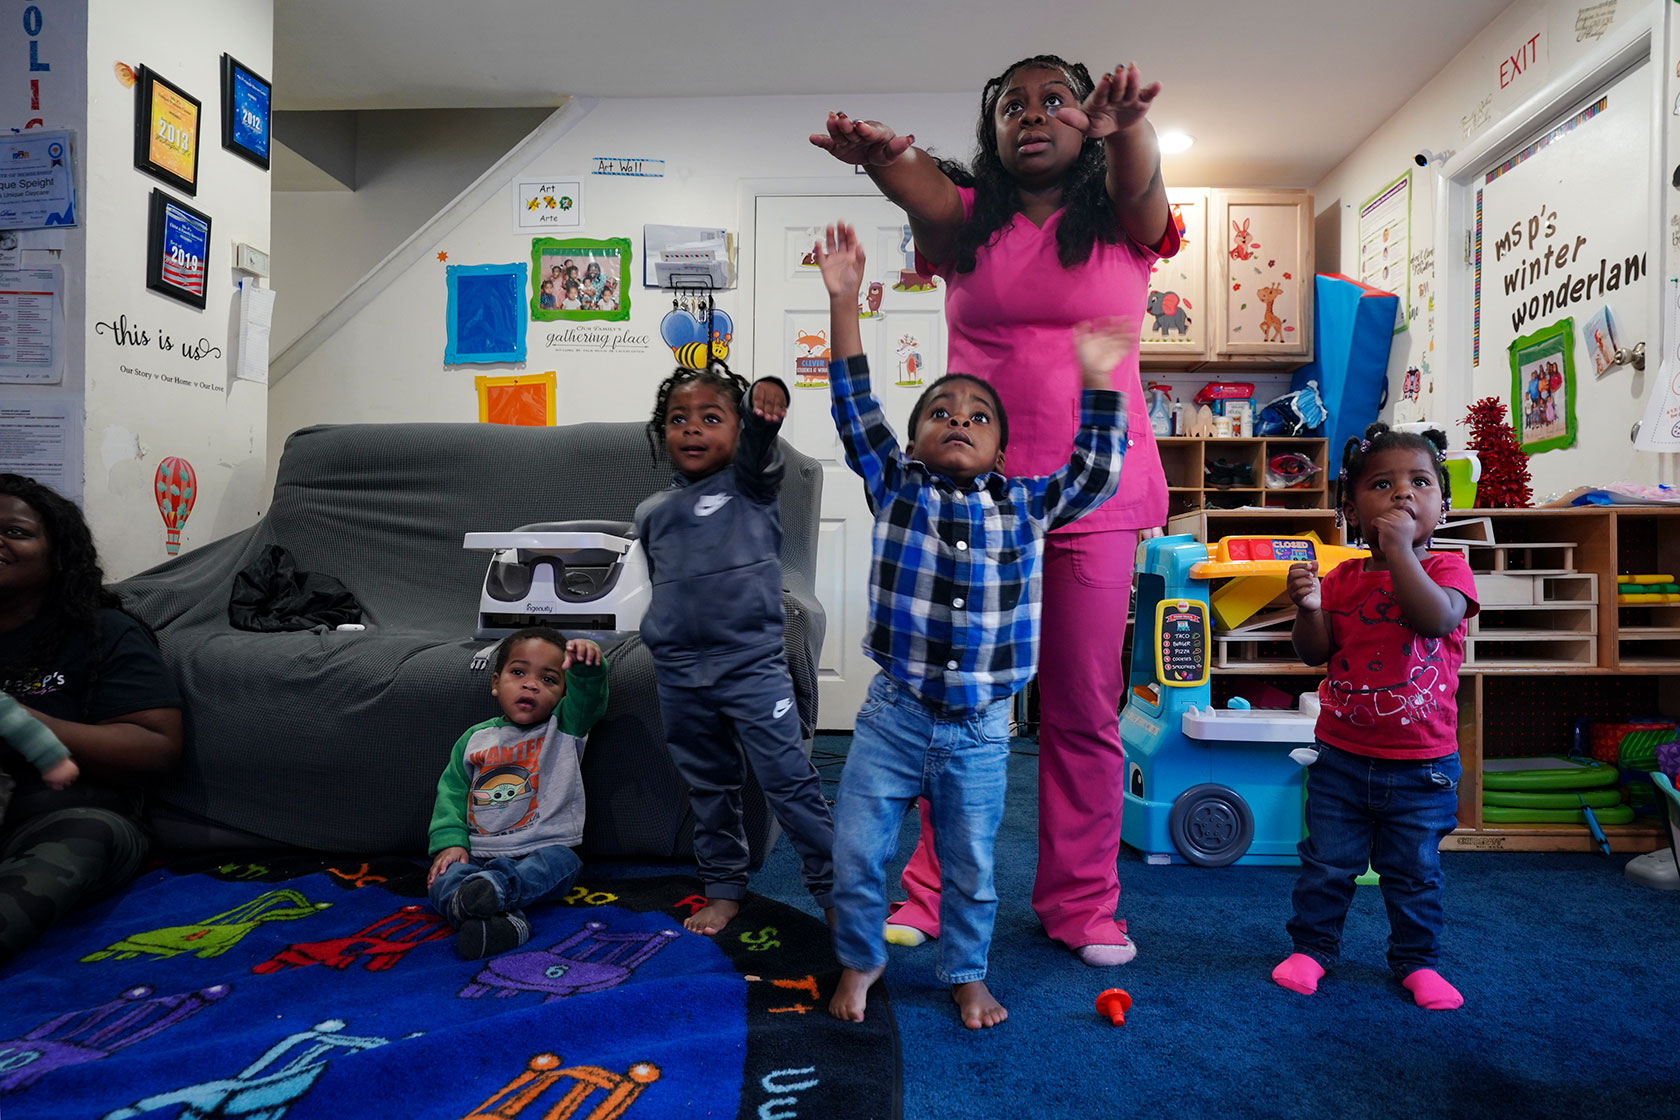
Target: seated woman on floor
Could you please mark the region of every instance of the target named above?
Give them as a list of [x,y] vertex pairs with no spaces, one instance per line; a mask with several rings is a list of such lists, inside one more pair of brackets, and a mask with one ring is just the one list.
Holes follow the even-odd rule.
[[182,701],[150,631],[121,610],[117,595],[105,588],[97,553],[81,509],[50,489],[24,476],[0,473],[0,688],[67,747],[80,775],[66,788],[54,788],[10,743],[0,743],[0,784],[13,787],[0,827],[0,964],[12,959],[72,907],[112,893],[137,875],[149,847],[140,817],[142,781],[178,762],[182,743]]

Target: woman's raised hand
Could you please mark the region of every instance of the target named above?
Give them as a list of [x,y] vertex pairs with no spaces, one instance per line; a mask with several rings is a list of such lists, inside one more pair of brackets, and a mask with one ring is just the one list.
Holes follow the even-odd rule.
[[1160,82],[1144,85],[1135,64],[1128,64],[1102,76],[1089,96],[1076,108],[1069,106],[1057,110],[1056,119],[1078,129],[1091,138],[1100,138],[1131,128],[1146,116],[1161,88]]
[[825,133],[812,134],[809,138],[812,144],[826,150],[844,163],[867,166],[885,166],[892,163],[914,143],[914,135],[899,137],[892,128],[879,122],[854,120],[845,114],[831,111],[827,116]]

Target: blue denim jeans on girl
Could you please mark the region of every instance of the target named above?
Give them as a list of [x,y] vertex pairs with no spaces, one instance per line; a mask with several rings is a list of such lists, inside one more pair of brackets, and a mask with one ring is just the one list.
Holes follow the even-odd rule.
[[994,839],[1003,814],[1009,744],[1009,702],[1002,699],[963,719],[944,719],[933,713],[909,690],[884,674],[876,675],[858,716],[836,799],[834,857],[835,951],[843,966],[865,972],[885,965],[887,958],[883,930],[887,910],[883,892],[886,864],[895,852],[906,808],[919,797],[928,798],[942,882],[938,978],[954,985],[984,979],[997,902],[994,881]]
[[1307,769],[1306,835],[1297,848],[1303,864],[1293,894],[1294,915],[1286,925],[1295,949],[1328,968],[1337,958],[1346,914],[1356,889],[1354,879],[1369,867],[1377,872],[1390,923],[1388,962],[1398,978],[1437,964],[1444,921],[1439,843],[1456,825],[1461,760],[1457,754],[1422,761],[1379,759],[1354,754],[1318,741],[1319,759]]
[[571,848],[561,844],[552,844],[541,847],[521,856],[484,858],[470,857],[465,861],[450,865],[433,882],[428,892],[432,908],[447,916],[449,901],[470,877],[486,878],[496,889],[501,911],[510,912],[563,892],[575,881],[581,869],[581,860]]

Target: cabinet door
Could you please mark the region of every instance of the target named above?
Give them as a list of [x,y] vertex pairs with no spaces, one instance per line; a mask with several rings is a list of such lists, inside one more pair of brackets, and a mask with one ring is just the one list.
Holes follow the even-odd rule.
[[1311,357],[1313,256],[1312,229],[1312,197],[1310,192],[1285,190],[1212,190],[1209,212],[1211,227],[1210,274],[1216,279],[1214,355],[1267,355],[1302,360]]
[[1207,189],[1180,188],[1167,191],[1174,221],[1178,223],[1183,245],[1174,257],[1156,262],[1151,272],[1147,311],[1143,321],[1141,357],[1200,360],[1207,354],[1211,311],[1207,301],[1208,219],[1209,196]]

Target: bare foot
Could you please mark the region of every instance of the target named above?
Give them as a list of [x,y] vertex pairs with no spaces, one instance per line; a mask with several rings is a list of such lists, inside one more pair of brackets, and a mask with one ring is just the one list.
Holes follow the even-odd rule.
[[884,972],[884,966],[866,972],[844,967],[837,989],[829,1005],[830,1014],[836,1018],[847,1021],[864,1022],[867,991]]
[[1008,1016],[1007,1010],[993,997],[983,980],[952,985],[952,995],[959,1008],[964,1026],[970,1029],[988,1028],[1002,1023]]
[[740,906],[738,901],[731,899],[708,899],[707,904],[684,921],[684,929],[709,936],[717,934],[739,913]]

